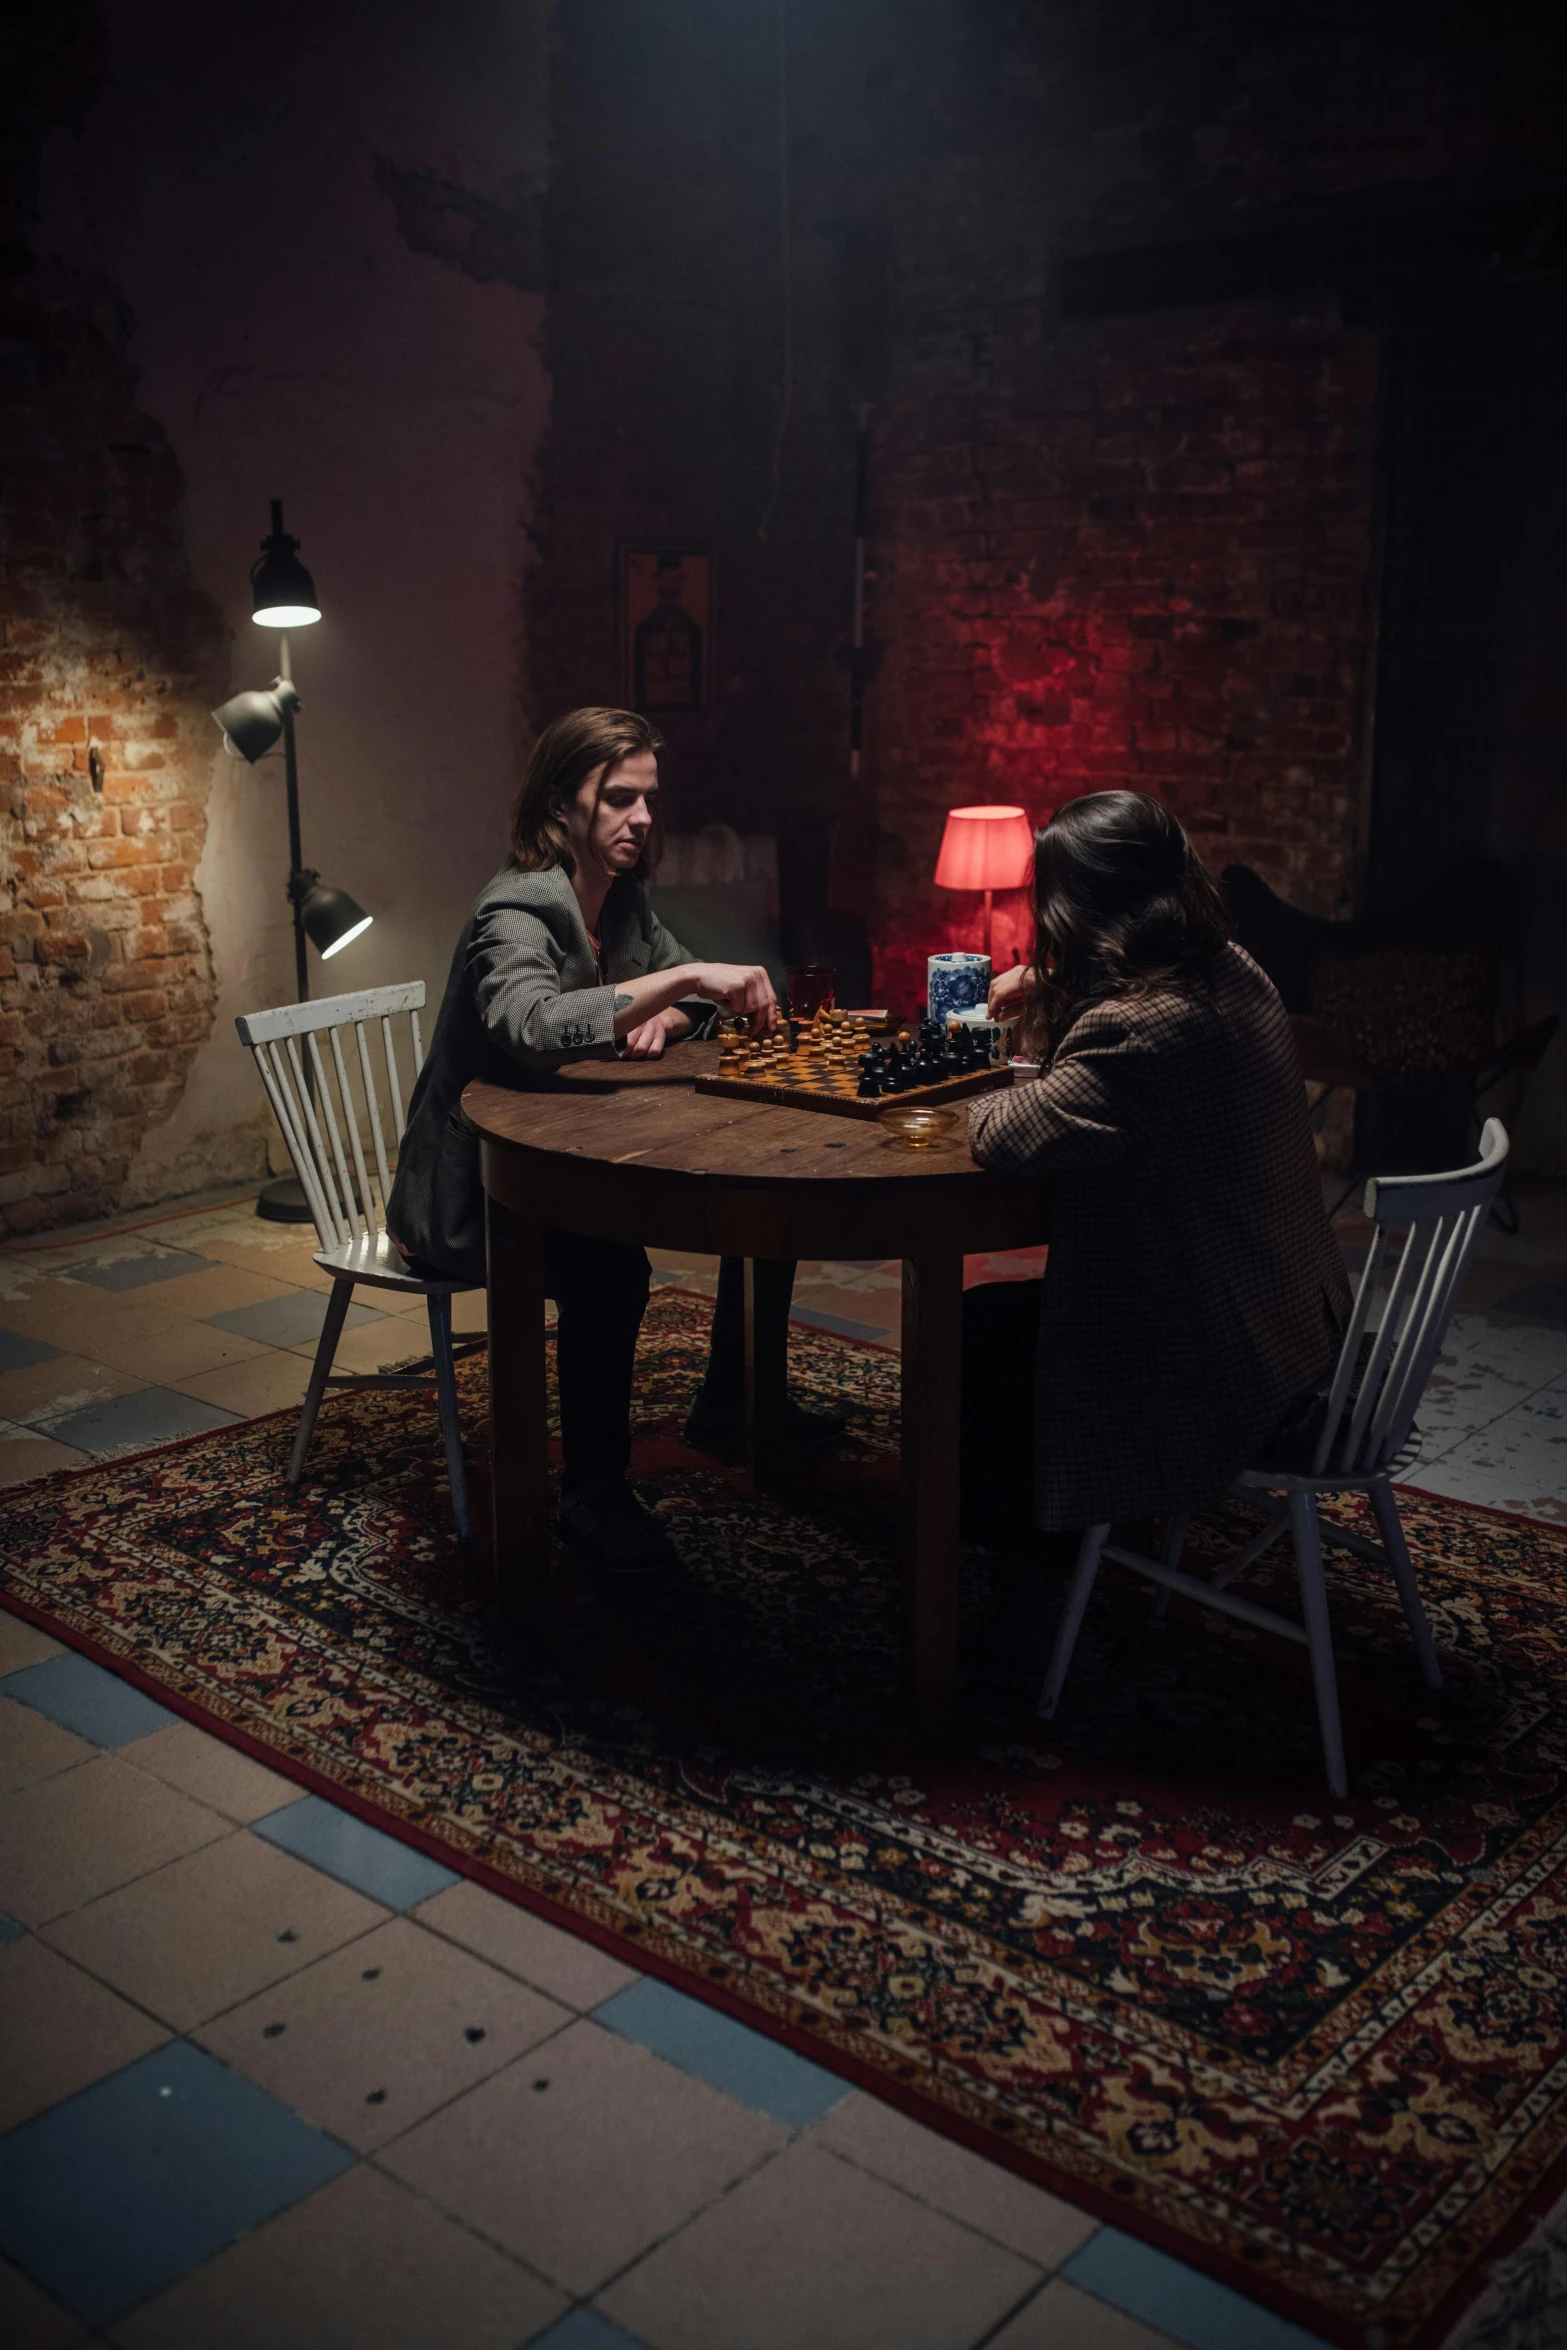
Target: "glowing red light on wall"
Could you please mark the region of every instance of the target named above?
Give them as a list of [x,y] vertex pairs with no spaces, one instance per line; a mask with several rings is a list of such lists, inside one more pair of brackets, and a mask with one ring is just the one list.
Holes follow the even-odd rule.
[[984,894],[984,951],[989,956],[992,944],[993,891],[1022,888],[1029,881],[1033,856],[1033,829],[1024,809],[1012,806],[976,806],[949,810],[934,877],[935,883],[944,888],[978,891]]

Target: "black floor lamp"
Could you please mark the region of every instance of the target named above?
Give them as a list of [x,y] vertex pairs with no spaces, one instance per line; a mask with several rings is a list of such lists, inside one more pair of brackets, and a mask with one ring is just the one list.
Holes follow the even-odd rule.
[[[269,690],[241,692],[212,713],[230,754],[254,765],[282,739],[285,770],[290,859],[287,894],[292,910],[297,1002],[310,1000],[307,941],[315,945],[323,960],[332,958],[367,929],[372,920],[347,893],[322,882],[318,872],[303,865],[294,718],[301,704],[291,675],[290,630],[316,623],[321,616],[311,575],[298,558],[298,541],[284,531],[281,499],[271,501],[272,527],[251,574],[254,623],[278,632],[279,673]],[[312,1222],[301,1184],[291,1175],[266,1184],[258,1199],[258,1213],[275,1221]]]

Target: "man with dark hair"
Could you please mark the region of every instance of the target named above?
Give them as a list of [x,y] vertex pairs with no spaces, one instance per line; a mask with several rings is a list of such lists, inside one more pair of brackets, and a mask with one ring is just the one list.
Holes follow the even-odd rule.
[[[484,1206],[476,1140],[458,1110],[465,1085],[475,1078],[513,1087],[546,1084],[563,1061],[602,1051],[654,1058],[725,1006],[765,1034],[781,1016],[765,969],[694,960],[661,924],[642,883],[658,833],[658,734],[640,714],[585,708],[546,728],[534,750],[513,816],[511,860],[482,892],[460,936],[428,1058],[414,1091],[388,1212],[388,1230],[409,1259],[476,1282],[485,1280]],[[673,1556],[666,1535],[626,1482],[634,1353],[651,1277],[643,1248],[551,1231],[545,1235],[547,1292],[555,1298],[563,1464],[559,1525],[567,1536],[613,1570],[635,1572],[664,1565]],[[721,1273],[712,1360],[686,1426],[687,1440],[720,1453],[736,1451],[742,1432],[730,1369],[739,1339],[740,1287],[728,1265]],[[840,1432],[841,1419],[790,1405],[795,1441],[822,1441]]]

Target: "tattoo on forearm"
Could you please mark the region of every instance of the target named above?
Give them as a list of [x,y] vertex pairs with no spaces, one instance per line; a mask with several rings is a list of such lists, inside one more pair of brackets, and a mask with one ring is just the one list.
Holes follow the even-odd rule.
[[631,1006],[633,999],[629,993],[617,992],[614,998],[614,1008],[617,1013]]

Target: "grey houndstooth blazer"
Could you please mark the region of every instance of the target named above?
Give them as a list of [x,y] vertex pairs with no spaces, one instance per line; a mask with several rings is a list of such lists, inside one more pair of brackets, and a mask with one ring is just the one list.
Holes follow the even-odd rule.
[[[641,884],[627,877],[613,882],[604,902],[600,928],[606,980],[600,973],[569,875],[560,868],[525,873],[510,863],[481,892],[458,941],[427,1060],[412,1096],[387,1215],[388,1228],[415,1257],[443,1272],[480,1284],[486,1277],[483,1196],[477,1139],[459,1110],[462,1090],[474,1078],[521,1089],[547,1089],[566,1059],[614,1054],[615,982],[688,962],[689,952],[660,922]],[[682,1006],[698,1023],[711,1015],[713,1006],[692,1002]]]
[[1101,1002],[1075,1021],[1039,1079],[983,1098],[969,1114],[972,1151],[985,1167],[1055,1175],[1050,1251],[1042,1291],[1038,1368],[1035,1517],[1044,1530],[1062,1530],[1206,1503],[1221,1496],[1296,1401],[1328,1377],[1351,1301],[1341,1257],[1324,1211],[1298,1056],[1278,994],[1251,959],[1232,944],[1192,992]]

